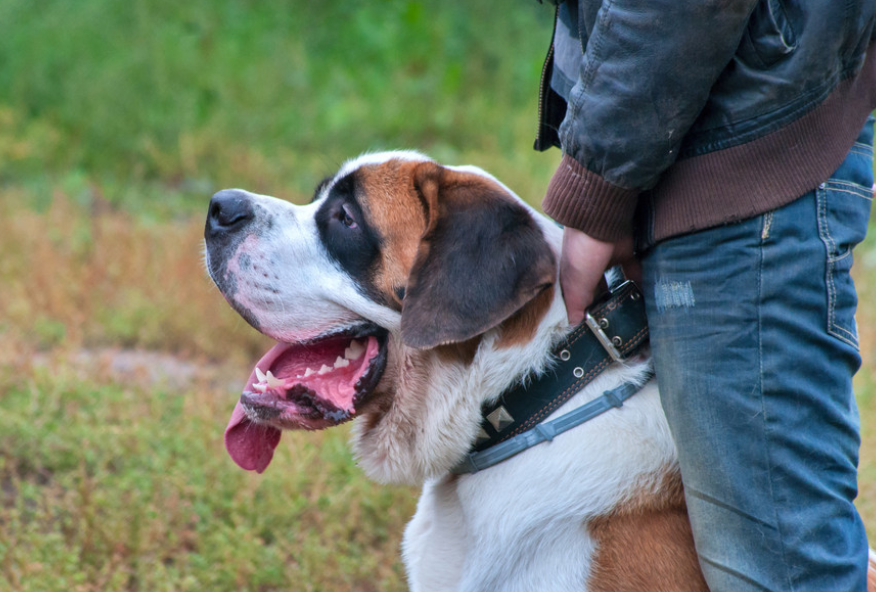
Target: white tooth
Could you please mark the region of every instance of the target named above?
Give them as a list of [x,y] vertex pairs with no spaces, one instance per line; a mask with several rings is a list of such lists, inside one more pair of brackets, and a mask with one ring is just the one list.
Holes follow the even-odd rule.
[[319,375],[322,375],[328,373],[332,371],[332,368],[326,365],[323,365],[318,372]]
[[362,354],[365,350],[365,345],[358,341],[352,339],[350,346],[345,349],[345,353],[344,357],[349,360],[357,360]]
[[349,366],[350,362],[349,360],[338,356],[335,362],[334,363],[334,367],[336,368],[340,368]]
[[308,367],[305,372],[304,377],[308,377],[316,373],[314,370]]
[[259,382],[265,382],[266,378],[266,375],[259,369],[261,368],[255,367],[255,372]]
[[281,387],[285,386],[285,380],[280,379],[274,376],[271,371],[268,371],[266,377],[267,385],[271,388]]
[[252,385],[255,390],[261,393],[265,393],[267,391],[268,385],[266,384],[261,383],[257,383]]

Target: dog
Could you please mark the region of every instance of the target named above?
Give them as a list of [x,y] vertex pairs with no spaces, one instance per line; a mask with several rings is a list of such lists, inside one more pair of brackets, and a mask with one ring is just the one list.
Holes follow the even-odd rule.
[[486,172],[473,166],[443,166],[417,152],[382,152],[353,158],[317,187],[311,203],[303,206],[239,190],[222,190],[211,199],[205,231],[206,263],[209,274],[229,304],[254,328],[279,342],[255,365],[225,431],[226,448],[235,462],[245,469],[264,472],[285,429],[321,430],[355,419],[351,444],[359,464],[370,478],[387,483],[422,484],[422,494],[403,538],[402,554],[411,591],[707,591],[695,552],[675,449],[650,370],[647,349],[608,367],[548,417],[558,417],[628,382],[642,389],[620,407],[485,470],[463,475],[453,470],[479,437],[483,407],[529,376],[550,373],[557,361],[551,350],[571,333],[557,279],[562,230]]

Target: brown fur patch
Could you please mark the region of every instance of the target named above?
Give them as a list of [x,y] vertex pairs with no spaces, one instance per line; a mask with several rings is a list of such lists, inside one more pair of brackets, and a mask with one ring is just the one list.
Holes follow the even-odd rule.
[[362,167],[357,172],[360,189],[365,193],[360,202],[370,223],[382,239],[380,263],[374,271],[373,284],[384,296],[387,302],[392,302],[401,310],[401,301],[398,296],[399,288],[405,287],[422,237],[426,229],[426,214],[414,187],[413,170],[422,163],[398,160],[390,160],[382,164]]
[[591,521],[588,526],[591,534],[598,545],[588,583],[588,590],[595,592],[639,592],[644,589],[653,592],[708,592],[708,588],[702,575],[696,554],[679,472],[673,470],[668,472],[656,486],[644,486],[637,495],[620,505],[610,514]]
[[[393,302],[400,308],[402,304],[397,291],[406,286],[412,266],[419,250],[422,257],[429,245],[420,241],[448,207],[461,207],[459,201],[472,202],[480,200],[483,195],[500,196],[514,204],[514,199],[499,186],[488,179],[474,174],[457,172],[428,161],[389,160],[379,164],[360,167],[357,172],[357,182],[365,197],[359,201],[370,223],[382,239],[380,264],[374,271],[373,283],[388,302]],[[454,195],[454,204],[441,204],[438,200],[439,193]]]
[[497,343],[497,349],[508,348],[525,344],[533,339],[540,324],[550,307],[554,297],[554,286],[548,286],[544,291],[501,324],[501,336]]
[[482,336],[477,336],[466,341],[450,344],[437,346],[435,350],[440,360],[446,363],[460,363],[466,366],[472,363],[482,340]]

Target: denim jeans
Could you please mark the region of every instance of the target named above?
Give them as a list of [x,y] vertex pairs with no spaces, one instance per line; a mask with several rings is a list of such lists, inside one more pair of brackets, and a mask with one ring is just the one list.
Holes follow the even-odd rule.
[[864,526],[852,503],[857,494],[857,465],[860,440],[857,410],[851,380],[860,365],[855,318],[857,296],[849,273],[853,247],[864,238],[868,223],[873,181],[873,122],[871,117],[848,156],[830,180],[785,207],[742,222],[670,239],[651,248],[643,257],[644,282],[653,353],[664,406],[678,450],[687,503],[701,565],[712,592],[776,591],[865,591],[868,548]]

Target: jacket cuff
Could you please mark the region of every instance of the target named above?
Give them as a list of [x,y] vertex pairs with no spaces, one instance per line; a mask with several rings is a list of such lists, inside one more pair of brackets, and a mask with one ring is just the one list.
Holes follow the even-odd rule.
[[633,234],[633,220],[639,191],[635,189],[625,189],[612,184],[600,176],[584,168],[571,156],[564,154],[562,161],[550,181],[542,206],[545,213],[561,224],[580,230],[593,238],[607,242],[614,242]]

